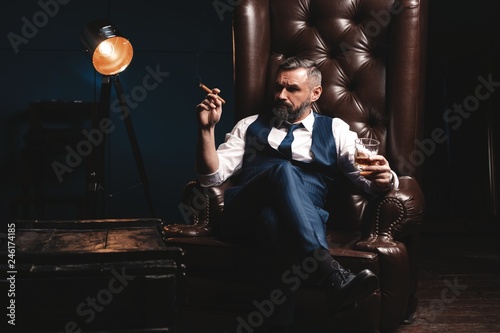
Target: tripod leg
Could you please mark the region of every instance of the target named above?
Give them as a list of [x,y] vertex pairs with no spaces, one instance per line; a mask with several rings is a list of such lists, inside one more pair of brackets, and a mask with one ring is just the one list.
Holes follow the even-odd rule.
[[[106,196],[104,192],[105,172],[106,156],[105,156],[107,140],[106,133],[101,131],[102,138],[100,144],[96,145],[96,146],[90,157],[91,168],[89,173],[87,176],[87,215],[92,218],[103,218],[106,214]],[[92,128],[100,130],[100,124],[103,119],[109,119],[110,107],[111,82],[109,76],[103,76],[102,81],[100,95],[100,102],[98,108],[92,110]]]
[[124,92],[119,79],[118,75],[113,76],[117,94],[119,99],[120,107],[133,153],[136,164],[144,191],[151,215],[152,218],[156,216],[152,200],[149,189],[149,183],[147,177],[145,168],[140,150],[138,145],[129,110],[129,108],[126,101]]

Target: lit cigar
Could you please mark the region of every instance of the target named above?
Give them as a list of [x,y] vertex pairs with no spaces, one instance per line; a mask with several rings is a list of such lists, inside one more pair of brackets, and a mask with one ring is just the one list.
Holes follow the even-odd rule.
[[[203,84],[201,83],[199,83],[199,87],[207,93],[212,94],[212,90]],[[215,96],[224,104],[227,102],[223,99],[223,98],[218,95]]]

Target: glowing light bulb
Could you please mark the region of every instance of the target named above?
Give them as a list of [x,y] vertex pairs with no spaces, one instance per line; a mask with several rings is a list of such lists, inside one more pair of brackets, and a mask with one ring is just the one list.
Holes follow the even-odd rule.
[[114,52],[114,48],[112,44],[108,41],[104,41],[99,45],[98,50],[99,48],[99,53],[103,56],[109,56]]

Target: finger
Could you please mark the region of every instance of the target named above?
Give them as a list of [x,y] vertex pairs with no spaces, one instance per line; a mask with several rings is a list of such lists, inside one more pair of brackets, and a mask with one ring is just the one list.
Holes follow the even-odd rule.
[[216,103],[216,102],[211,101],[208,103],[210,110],[214,111],[215,110],[221,110],[221,106]]
[[204,102],[204,101],[202,102],[196,106],[196,110],[200,111],[198,112],[204,111],[208,111],[209,109],[209,108]]
[[209,94],[208,93],[207,98],[211,100],[210,101],[218,106],[221,106],[222,104],[222,103],[218,95],[216,94]]
[[373,165],[363,166],[362,171],[367,171],[377,173],[381,173],[390,172],[390,168],[386,165],[385,165],[371,164]]
[[389,173],[379,173],[373,172],[372,174],[372,178],[376,180],[384,180],[389,181],[391,178],[391,174]]
[[385,173],[383,174],[379,174],[373,173],[375,174],[372,174],[371,180],[376,182],[380,184],[389,184],[391,180],[391,176]]
[[379,186],[384,187],[390,184],[390,177],[380,176],[380,174],[372,173],[362,175],[363,172],[361,172],[362,176],[368,180],[369,180],[375,183]]
[[370,179],[370,178],[372,174],[372,172],[370,171],[360,171],[360,175],[368,179]]
[[210,110],[217,109],[218,108],[214,101],[209,98],[207,98],[201,103],[207,108],[205,109]]
[[385,158],[384,156],[380,155],[372,155],[374,156],[370,156],[369,159],[372,163],[373,164],[383,165],[388,164],[388,162]]
[[391,169],[382,168],[375,166],[366,166],[360,171],[360,175],[371,180],[378,179],[390,179],[392,174],[390,170]]

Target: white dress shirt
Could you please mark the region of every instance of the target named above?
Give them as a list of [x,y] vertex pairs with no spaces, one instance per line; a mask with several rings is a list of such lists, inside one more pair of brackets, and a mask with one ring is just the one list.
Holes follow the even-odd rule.
[[[258,117],[258,115],[253,115],[239,121],[234,127],[230,133],[226,134],[225,142],[220,145],[217,150],[219,161],[219,167],[217,171],[211,174],[203,175],[198,175],[202,187],[215,186],[219,185],[233,175],[237,174],[241,168],[245,151],[245,143],[246,131],[249,125],[253,123]],[[372,182],[361,176],[359,171],[354,164],[354,157],[355,147],[354,142],[357,138],[357,133],[349,130],[349,124],[338,118],[333,118],[332,125],[332,130],[336,145],[337,155],[337,167],[342,172],[352,181],[367,193],[375,193],[381,191]],[[314,115],[312,110],[309,115],[301,121],[304,127],[297,128],[294,132],[294,140],[292,143],[292,158],[297,161],[308,162],[312,161],[311,151],[313,124],[314,126]],[[273,127],[270,132],[267,139],[270,146],[277,150],[279,145],[286,135],[286,128],[279,128]],[[398,179],[393,171],[394,188],[398,187]]]

